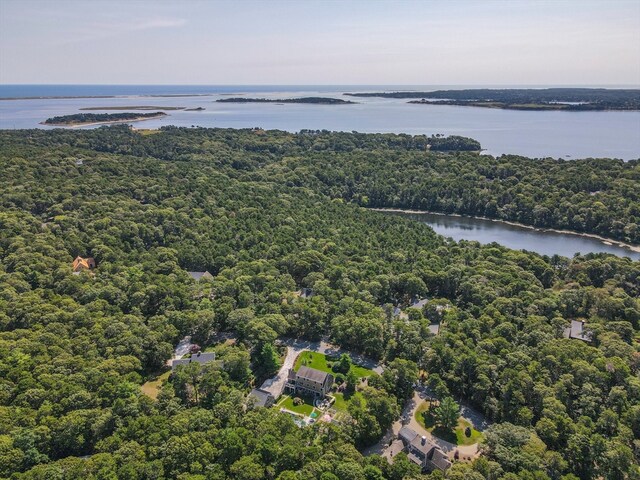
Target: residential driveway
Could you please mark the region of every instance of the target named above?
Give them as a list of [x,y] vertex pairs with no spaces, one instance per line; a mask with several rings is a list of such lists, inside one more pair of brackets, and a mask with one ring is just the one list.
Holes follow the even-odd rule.
[[[450,458],[453,458],[456,450],[458,451],[460,459],[467,459],[476,457],[478,454],[478,444],[463,446],[458,446],[434,436],[420,425],[415,418],[415,414],[420,405],[428,396],[424,389],[414,391],[413,397],[408,401],[403,410],[400,420],[394,422],[383,438],[375,445],[363,451],[363,455],[378,454],[382,455],[389,460],[397,454],[396,450],[397,446],[396,442],[391,443],[394,438],[397,438],[399,431],[403,424],[401,418],[407,418],[405,424],[419,434],[425,436],[440,447]],[[463,407],[461,414],[473,424],[475,428],[481,431],[488,425],[480,413],[474,411],[468,407]]]
[[180,340],[174,351],[173,357],[166,361],[166,365],[170,367],[174,359],[180,359],[190,351],[192,345],[191,340],[192,337],[189,334]]
[[261,389],[268,391],[277,399],[282,393],[288,377],[289,370],[294,367],[295,361],[300,353],[306,351],[312,351],[328,355],[340,355],[345,352],[350,355],[354,363],[361,365],[374,371],[379,374],[383,372],[383,368],[373,360],[361,355],[350,352],[339,348],[331,344],[324,340],[315,342],[297,339],[288,338],[279,340],[279,344],[287,346],[287,355],[277,375],[267,380],[262,384]]
[[297,356],[306,349],[300,345],[287,345],[287,354],[280,369],[275,377],[268,379],[262,384],[261,389],[269,392],[277,399],[282,394],[288,375],[289,370],[294,367]]
[[338,356],[344,353],[349,355],[354,363],[370,369],[379,374],[383,372],[384,368],[374,360],[368,357],[343,349],[331,344],[325,339],[315,342],[296,339],[281,339],[282,344],[296,348],[300,348],[300,351],[312,351],[328,355]]

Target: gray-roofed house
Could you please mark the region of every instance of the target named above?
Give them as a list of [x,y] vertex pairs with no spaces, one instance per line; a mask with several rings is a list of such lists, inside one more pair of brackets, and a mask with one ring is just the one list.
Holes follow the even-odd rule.
[[296,373],[292,368],[289,372],[289,376],[285,385],[285,389],[296,394],[309,395],[316,397],[325,397],[330,390],[333,384],[334,379],[331,374],[302,365]]
[[215,361],[216,357],[215,352],[200,352],[193,354],[187,358],[176,359],[172,361],[172,370],[174,370],[177,366],[182,365],[186,365],[192,363],[198,363],[202,365]]
[[424,298],[418,299],[420,298],[413,298],[411,304],[409,308],[413,308],[420,309],[420,310],[428,303],[429,299],[428,298]]
[[202,279],[209,280],[213,279],[214,278],[212,274],[211,274],[207,271],[200,272],[196,271],[189,271],[188,273],[194,280],[198,282],[202,280]]
[[267,408],[271,406],[275,403],[275,399],[273,395],[269,392],[258,388],[254,388],[249,394],[248,398],[254,401],[254,406]]
[[572,320],[571,325],[564,330],[564,338],[577,339],[587,342],[592,342],[593,333],[585,328],[585,322],[577,320]]
[[304,287],[294,293],[299,297],[302,298],[310,298],[315,295],[314,294],[313,289]]
[[451,465],[451,461],[441,448],[424,436],[421,436],[411,428],[404,426],[400,430],[398,436],[402,441],[407,452],[408,459],[421,467],[423,471],[444,470],[448,469]]

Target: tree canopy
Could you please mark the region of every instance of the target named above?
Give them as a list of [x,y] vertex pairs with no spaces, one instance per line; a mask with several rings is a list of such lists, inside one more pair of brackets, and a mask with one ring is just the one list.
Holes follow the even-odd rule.
[[[534,208],[548,203],[560,212],[576,207],[589,231],[620,221],[619,235],[638,235],[632,227],[638,217],[638,163],[609,160],[566,162],[505,157],[490,160],[471,153],[442,153],[425,150],[426,138],[395,135],[168,128],[142,134],[123,126],[84,131],[0,131],[0,435],[0,476],[17,480],[61,478],[203,479],[383,479],[421,478],[402,453],[392,465],[377,455],[364,457],[357,450],[376,442],[399,413],[422,369],[440,396],[465,400],[492,420],[483,457],[468,465],[456,465],[445,475],[451,478],[520,479],[629,478],[638,474],[640,423],[639,398],[640,262],[604,254],[552,258],[474,242],[445,240],[423,224],[366,210],[359,205],[449,201],[450,209],[476,208],[474,201],[489,192],[498,205],[519,205],[495,211],[535,219]],[[279,361],[274,339],[284,336],[317,339],[325,335],[338,345],[379,359],[387,368],[347,404],[350,422],[301,428],[275,409],[251,409],[245,397],[259,378],[274,371]],[[179,339],[186,335],[216,351],[216,363],[177,369],[153,401],[139,387],[163,369]],[[584,319],[593,334],[592,343],[562,338],[570,319]],[[407,305],[416,294],[429,298],[426,307],[405,319],[393,316],[392,303]],[[77,255],[95,258],[97,268],[74,276],[70,265]],[[186,272],[208,270],[214,279],[195,282]],[[220,332],[232,332],[239,340],[232,345],[215,340]],[[436,314],[442,328],[436,337],[427,328]],[[303,299],[294,292],[310,287],[314,295]],[[584,194],[593,188],[606,192],[601,196]],[[585,204],[572,204],[576,194]]]

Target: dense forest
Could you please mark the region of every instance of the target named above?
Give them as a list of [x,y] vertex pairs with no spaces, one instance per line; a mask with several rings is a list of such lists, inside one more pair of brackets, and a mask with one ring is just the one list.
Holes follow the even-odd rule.
[[47,125],[60,126],[69,126],[96,123],[109,122],[121,122],[157,118],[167,115],[164,112],[159,111],[150,113],[139,113],[131,112],[110,114],[102,113],[83,113],[57,116],[46,119],[43,123]]
[[[409,201],[447,201],[451,211],[494,200],[501,215],[527,214],[534,224],[538,205],[560,211],[571,208],[585,219],[582,228],[592,232],[605,222],[620,222],[623,235],[637,235],[639,164],[613,160],[545,161],[428,150],[429,138],[403,135],[369,135],[304,131],[298,134],[252,130],[166,128],[145,133],[120,126],[83,131],[29,130],[0,132],[0,355],[0,477],[13,479],[350,480],[418,479],[523,480],[630,479],[640,476],[640,357],[637,340],[640,327],[640,262],[603,254],[546,257],[499,246],[446,240],[421,223],[366,210],[359,205],[416,206]],[[387,366],[383,375],[371,379],[362,401],[349,404],[350,423],[298,428],[290,417],[271,409],[253,409],[245,398],[277,337],[319,338],[326,335],[337,344],[379,359]],[[472,463],[456,463],[449,471],[423,475],[400,453],[391,464],[378,455],[364,456],[359,451],[377,440],[399,411],[421,369],[433,391],[467,401],[491,420],[481,457]],[[221,362],[173,375],[154,401],[140,392],[142,383],[161,368],[185,333],[215,349]],[[406,303],[416,295],[430,298],[423,311],[415,311],[406,319],[393,318],[385,304]],[[592,344],[563,338],[562,332],[571,319],[585,319],[593,333]],[[70,263],[77,255],[94,257],[98,268],[73,276]],[[214,343],[217,332],[235,332],[240,341],[233,345]],[[215,278],[196,284],[186,272],[208,270]],[[296,302],[294,290],[313,287],[314,297]],[[427,329],[435,314],[444,325],[436,337]]]
[[[602,110],[640,110],[640,89],[569,88],[548,88],[546,89],[475,89],[443,90],[420,92],[413,91],[358,93],[347,93],[346,95],[361,97],[376,97],[410,99],[419,99],[419,101],[409,103],[441,104],[501,108],[537,110],[552,109],[575,111]],[[440,99],[435,101],[429,99]]]
[[229,98],[217,99],[216,102],[229,103],[295,103],[318,104],[336,105],[345,104],[354,104],[355,102],[340,99],[324,97],[306,97],[282,99],[251,98],[244,97],[233,97]]

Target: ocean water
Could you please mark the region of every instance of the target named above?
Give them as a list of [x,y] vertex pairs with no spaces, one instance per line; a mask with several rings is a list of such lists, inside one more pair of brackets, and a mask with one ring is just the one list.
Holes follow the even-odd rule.
[[[245,128],[258,127],[296,132],[302,129],[319,129],[373,133],[443,134],[468,136],[479,140],[488,155],[514,154],[537,158],[547,157],[571,159],[594,157],[612,157],[627,160],[640,158],[640,112],[598,112],[522,111],[439,105],[410,105],[403,99],[363,98],[345,96],[344,92],[447,89],[455,86],[227,86],[46,85],[0,85],[0,119],[0,129],[50,128],[39,123],[52,116],[79,113],[81,108],[107,106],[136,106],[143,105],[193,108],[202,107],[203,111],[172,110],[165,118],[135,123],[137,128],[158,128],[164,125]],[[265,104],[235,104],[214,102],[232,95],[279,99],[300,96],[323,96],[358,101],[355,105]],[[60,98],[14,99],[16,97],[76,97]],[[111,98],[76,98],[107,95]]]

